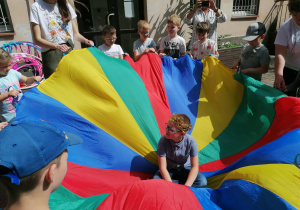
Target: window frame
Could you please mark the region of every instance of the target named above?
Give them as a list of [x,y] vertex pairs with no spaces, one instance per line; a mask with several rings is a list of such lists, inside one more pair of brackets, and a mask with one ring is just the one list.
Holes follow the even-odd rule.
[[[0,36],[13,35],[14,35],[14,29],[10,13],[7,2],[7,0],[0,0]],[[6,12],[6,17],[5,15]],[[3,6],[4,4],[4,8]],[[5,24],[6,22],[6,26]]]
[[[259,16],[259,10],[260,0],[233,0],[232,13],[232,19],[237,19],[250,18],[254,18]],[[238,5],[239,2],[245,2],[244,4]],[[248,1],[251,1],[250,5],[248,4],[247,6]],[[256,7],[253,9],[251,8]],[[241,8],[236,8],[239,7]],[[236,5],[235,3],[236,1]],[[252,12],[253,11],[255,12]]]

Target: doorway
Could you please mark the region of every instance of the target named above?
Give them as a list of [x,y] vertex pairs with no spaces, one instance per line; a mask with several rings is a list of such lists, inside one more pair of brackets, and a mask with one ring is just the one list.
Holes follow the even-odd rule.
[[116,43],[122,46],[123,51],[128,53],[133,57],[133,42],[139,38],[137,32],[137,22],[142,19],[144,19],[144,7],[143,0],[76,0],[75,5],[78,10],[81,14],[77,16],[79,31],[83,36],[89,39],[94,41],[96,48],[105,42],[101,39],[102,30],[105,25],[111,25],[115,27],[117,31],[117,38]]

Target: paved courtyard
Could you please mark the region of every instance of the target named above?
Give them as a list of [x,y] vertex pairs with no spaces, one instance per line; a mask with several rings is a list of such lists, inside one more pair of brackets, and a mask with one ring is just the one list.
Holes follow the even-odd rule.
[[262,75],[262,80],[261,82],[272,87],[273,87],[275,77],[274,70],[275,69],[268,69],[270,70],[266,73]]

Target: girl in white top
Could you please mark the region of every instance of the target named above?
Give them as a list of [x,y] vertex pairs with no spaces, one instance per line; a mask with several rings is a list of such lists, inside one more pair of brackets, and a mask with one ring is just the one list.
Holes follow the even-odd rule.
[[[72,46],[74,42],[73,40],[75,39],[80,42],[84,43],[89,46],[94,46],[94,43],[81,35],[78,31],[76,20],[76,14],[74,10],[68,2],[67,4],[67,0],[39,0],[32,4],[30,10],[30,20],[33,32],[34,39],[36,43],[42,47],[42,51],[43,69],[45,77],[50,76],[54,72],[57,65],[64,53],[68,52]],[[51,50],[55,51],[57,52],[51,52]],[[46,52],[48,53],[46,57]]]
[[290,0],[288,4],[288,8],[290,13],[291,13],[292,17],[287,20],[280,28],[277,35],[275,42],[275,78],[274,87],[280,90],[287,92],[288,95],[295,96],[296,94],[296,90],[291,91],[291,92],[287,89],[286,85],[291,84],[295,79],[299,71],[300,67],[300,6],[300,0]]

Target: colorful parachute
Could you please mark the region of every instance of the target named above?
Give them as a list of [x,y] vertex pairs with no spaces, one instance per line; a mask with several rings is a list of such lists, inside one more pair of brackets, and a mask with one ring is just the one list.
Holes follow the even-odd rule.
[[[19,103],[17,110],[17,118],[38,117],[50,122],[63,130],[77,134],[84,139],[84,143],[69,149],[68,172],[60,188],[51,195],[50,204],[51,209],[215,209],[300,209],[300,171],[294,164],[295,156],[299,153],[300,143],[300,102],[298,98],[287,97],[279,91],[227,68],[218,60],[212,57],[206,57],[203,62],[184,56],[176,60],[166,57],[160,58],[155,54],[147,54],[138,62],[133,62],[130,56],[123,60],[108,57],[94,47],[74,51],[63,58],[54,74],[37,87],[27,92]],[[156,152],[158,140],[164,132],[164,124],[174,112],[187,114],[191,119],[193,127],[190,133],[197,141],[200,165],[199,170],[205,174],[208,179],[208,188],[196,189],[160,180],[150,180],[158,168]]]

